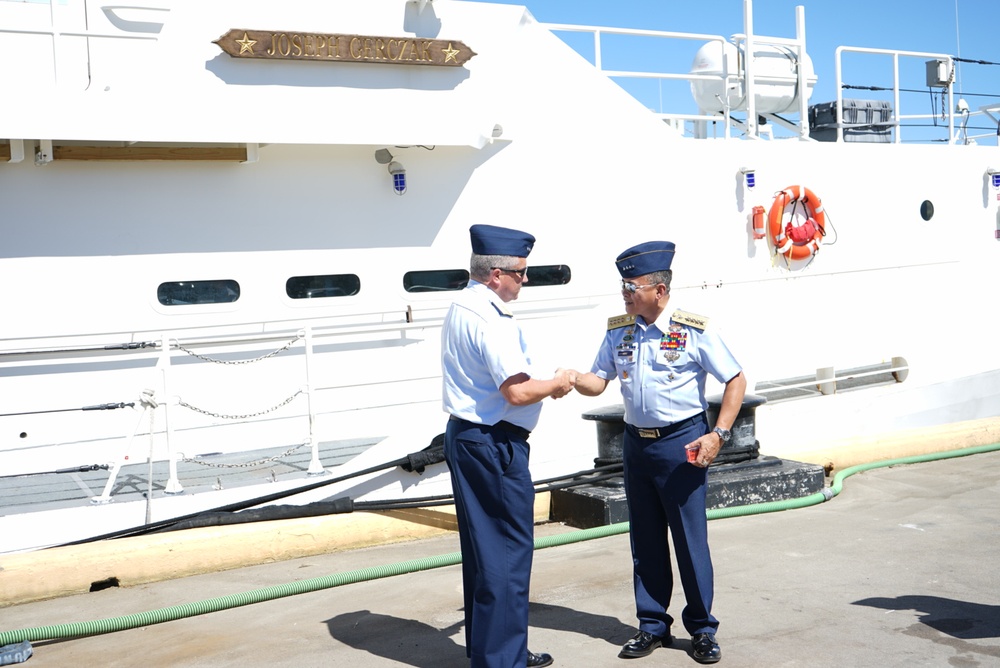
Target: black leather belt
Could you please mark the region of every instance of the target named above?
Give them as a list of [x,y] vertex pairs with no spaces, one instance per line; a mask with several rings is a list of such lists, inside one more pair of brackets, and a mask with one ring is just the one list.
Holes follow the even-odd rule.
[[[507,432],[522,440],[527,440],[530,435],[531,431],[503,420],[490,427]],[[479,426],[490,426],[488,425],[481,425],[450,415],[448,420],[462,422]]]
[[516,436],[521,439],[526,441],[530,435],[530,431],[506,421],[500,421],[493,427],[501,429]]

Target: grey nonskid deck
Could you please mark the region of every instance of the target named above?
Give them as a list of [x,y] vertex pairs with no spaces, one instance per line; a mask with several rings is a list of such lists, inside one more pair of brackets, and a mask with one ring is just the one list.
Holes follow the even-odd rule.
[[[188,460],[177,462],[178,478],[186,491],[223,489],[262,484],[261,495],[268,493],[266,483],[281,480],[307,478],[311,459],[311,450],[304,446],[277,460],[251,466],[245,464],[269,459],[288,451],[290,446],[228,454],[204,455],[196,459],[210,466]],[[25,476],[0,476],[0,515],[6,515],[87,504],[102,494],[109,476],[109,470],[97,470],[54,472]],[[169,473],[167,462],[155,462],[152,467],[152,487],[150,483],[150,468],[147,462],[124,465],[118,474],[110,496],[117,501],[132,501],[146,498],[151,487],[153,499],[163,496]],[[319,458],[324,468],[336,467],[352,459],[376,443],[379,439],[354,439],[350,440],[324,442],[319,445]]]

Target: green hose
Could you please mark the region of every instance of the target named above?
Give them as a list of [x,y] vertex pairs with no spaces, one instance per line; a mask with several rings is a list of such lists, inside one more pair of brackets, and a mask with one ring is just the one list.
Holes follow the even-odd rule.
[[108,619],[47,626],[4,632],[0,632],[0,646],[26,640],[33,641],[86,636],[119,631],[175,620],[309,592],[355,583],[457,564],[461,562],[461,554],[457,552],[388,565],[372,567],[255,590],[146,612]]
[[[108,619],[47,626],[0,632],[0,646],[22,642],[80,637],[127,630],[314,591],[452,565],[461,564],[461,552],[447,554],[357,570],[275,586],[197,602]],[[709,510],[706,515],[711,520],[796,509],[821,503],[839,494],[847,477],[870,469],[959,457],[1000,450],[1000,443],[945,452],[906,457],[853,466],[836,473],[831,487],[810,495],[795,499]],[[629,522],[613,524],[535,539],[535,549],[542,549],[629,532]]]

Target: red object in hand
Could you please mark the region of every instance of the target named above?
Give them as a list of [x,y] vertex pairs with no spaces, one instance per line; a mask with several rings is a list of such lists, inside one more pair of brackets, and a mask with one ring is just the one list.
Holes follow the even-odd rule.
[[687,454],[687,461],[690,463],[696,463],[700,449],[700,446],[695,448],[689,449],[686,450]]

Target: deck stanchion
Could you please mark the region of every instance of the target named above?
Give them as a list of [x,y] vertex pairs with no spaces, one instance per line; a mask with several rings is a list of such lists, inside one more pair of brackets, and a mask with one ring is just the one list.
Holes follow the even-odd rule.
[[319,457],[319,448],[314,429],[315,417],[313,402],[313,388],[311,383],[310,374],[313,361],[313,341],[311,327],[307,326],[299,335],[304,337],[305,351],[305,367],[306,381],[305,392],[307,399],[307,404],[309,427],[308,439],[311,450],[311,459],[307,474],[312,475],[321,475],[326,473]]
[[91,497],[91,502],[97,504],[102,504],[112,502],[112,491],[118,475],[123,464],[130,452],[136,435],[150,410],[154,410],[146,404],[143,409],[135,428],[129,437],[126,445],[122,452],[119,456],[111,465],[109,476],[101,495],[97,496]]
[[177,458],[173,449],[172,426],[170,418],[171,406],[176,400],[169,392],[170,360],[171,353],[170,348],[170,339],[164,333],[161,337],[161,351],[159,363],[162,376],[164,399],[163,403],[166,446],[169,469],[169,477],[164,490],[168,494],[182,494],[184,490],[179,480],[177,469]]

